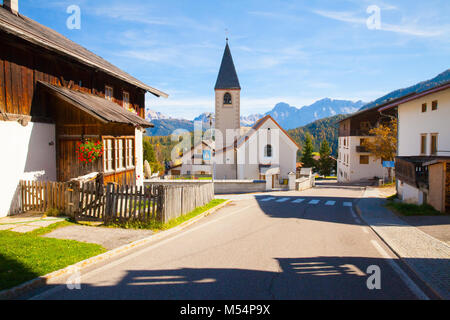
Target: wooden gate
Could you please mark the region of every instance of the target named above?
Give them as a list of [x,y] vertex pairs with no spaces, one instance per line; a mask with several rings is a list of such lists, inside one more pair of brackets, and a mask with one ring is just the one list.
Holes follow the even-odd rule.
[[75,220],[82,220],[103,221],[104,217],[105,205],[106,201],[105,188],[103,184],[97,181],[83,183],[80,188],[79,195],[79,200],[78,209],[75,213]]

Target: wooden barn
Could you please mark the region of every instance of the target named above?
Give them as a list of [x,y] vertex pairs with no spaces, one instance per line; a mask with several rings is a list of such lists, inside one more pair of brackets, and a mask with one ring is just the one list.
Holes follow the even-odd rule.
[[[167,94],[145,84],[98,56],[56,32],[18,13],[17,0],[4,0],[0,10],[0,128],[2,157],[0,157],[0,172],[2,179],[0,186],[0,217],[8,214],[9,206],[20,180],[38,180],[65,181],[94,172],[103,172],[105,182],[112,182],[141,185],[143,181],[142,139],[145,128],[153,126],[145,118],[145,94],[148,92],[157,97],[167,97]],[[80,144],[90,141],[103,144],[103,154],[92,162],[81,162],[77,153]]]

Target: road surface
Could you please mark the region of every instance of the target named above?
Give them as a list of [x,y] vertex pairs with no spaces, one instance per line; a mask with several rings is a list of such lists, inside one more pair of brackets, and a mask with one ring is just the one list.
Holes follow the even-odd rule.
[[[330,186],[299,192],[282,192],[259,195],[239,195],[231,204],[174,235],[82,272],[80,289],[69,289],[65,284],[48,286],[34,293],[30,298],[37,299],[245,299],[423,299],[428,298],[411,278],[392,253],[369,227],[365,226],[353,211],[354,201],[364,193],[361,188],[348,186],[338,188]],[[380,272],[380,288],[369,289],[367,283],[377,266]],[[371,284],[375,283],[372,277]]]

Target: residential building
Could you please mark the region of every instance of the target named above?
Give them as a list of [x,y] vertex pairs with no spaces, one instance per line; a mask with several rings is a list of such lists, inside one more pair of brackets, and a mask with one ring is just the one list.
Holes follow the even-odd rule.
[[419,204],[428,203],[440,212],[450,212],[450,128],[449,124],[450,116],[450,82],[409,96],[379,108],[379,112],[387,112],[396,108],[398,115],[398,155],[396,159],[396,174],[398,181],[397,185],[399,197],[405,202]]
[[393,115],[381,115],[376,108],[373,108],[355,113],[344,119],[339,122],[339,137],[338,148],[337,171],[337,176],[338,182],[357,182],[363,180],[384,178],[389,176],[388,169],[383,167],[382,160],[372,154],[363,146],[363,142],[374,138],[369,133],[369,130],[377,126],[381,123],[388,123]]
[[[2,179],[0,186],[0,216],[8,215],[11,201],[17,193],[19,180],[38,180],[65,181],[94,172],[104,173],[104,183],[111,182],[143,185],[142,137],[145,128],[152,126],[145,118],[145,95],[147,91],[156,96],[168,97],[164,93],[143,83],[105,60],[56,32],[18,13],[18,1],[4,1],[4,7],[0,7],[0,128],[2,156],[0,160],[0,172]],[[78,142],[102,142],[104,149],[103,157],[88,163],[81,163],[76,153]]]

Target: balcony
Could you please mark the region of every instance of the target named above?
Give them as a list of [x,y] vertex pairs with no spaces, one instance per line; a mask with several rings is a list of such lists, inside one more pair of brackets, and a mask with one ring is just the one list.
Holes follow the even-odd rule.
[[366,147],[362,146],[356,146],[356,152],[361,153],[369,153],[368,149]]
[[420,189],[428,189],[429,184],[428,179],[428,167],[422,165],[431,159],[428,157],[396,157],[395,162],[395,170],[396,178],[410,185],[415,186]]

